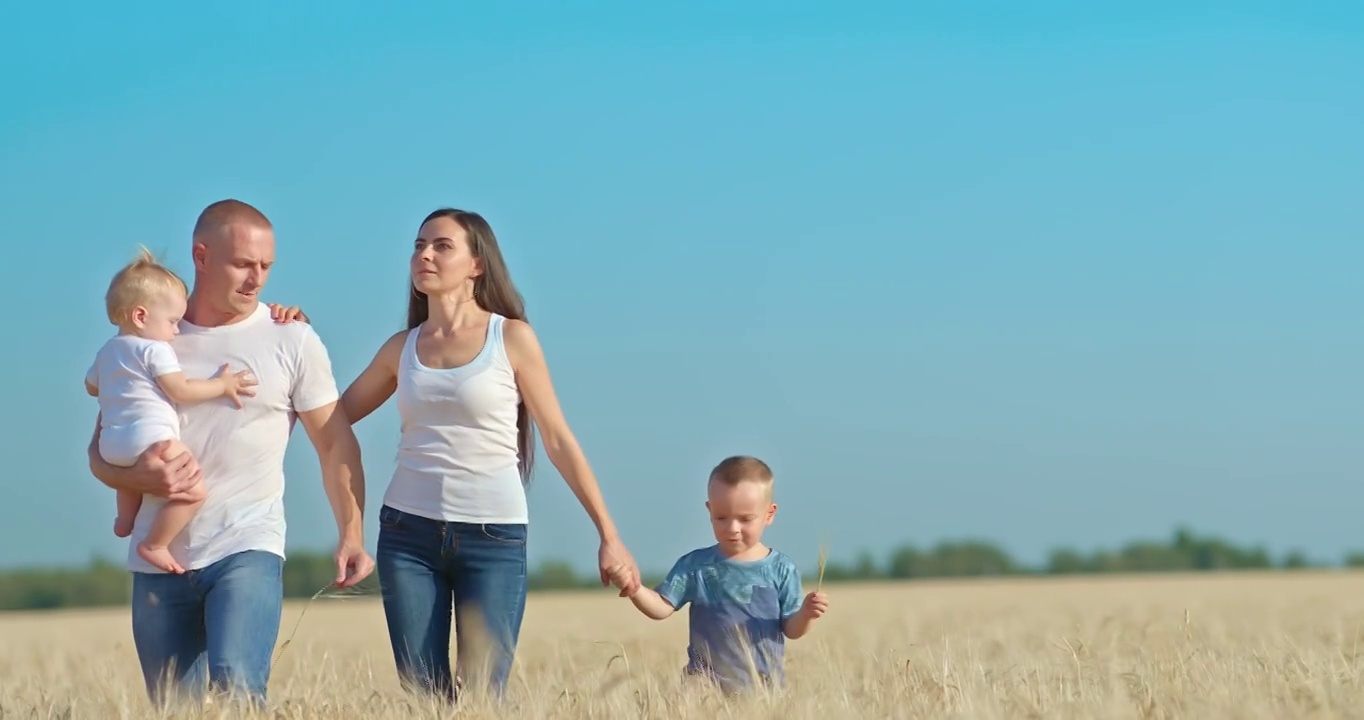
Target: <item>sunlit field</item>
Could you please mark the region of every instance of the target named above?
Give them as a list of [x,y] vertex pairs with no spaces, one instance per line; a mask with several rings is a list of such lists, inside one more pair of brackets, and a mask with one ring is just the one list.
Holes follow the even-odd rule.
[[[500,714],[479,697],[465,697],[459,717],[578,718],[919,717],[1214,718],[1364,717],[1360,651],[1364,618],[1364,574],[1300,574],[1032,580],[827,587],[833,607],[809,637],[788,644],[790,684],[782,696],[727,699],[681,682],[687,624],[684,613],[664,622],[648,621],[610,592],[531,596],[512,688]],[[125,610],[0,615],[0,718],[106,718],[155,716],[143,696]],[[322,598],[311,603],[290,645],[282,649],[272,681],[270,716],[279,718],[448,717],[453,714],[400,692],[383,629],[382,610],[374,598]],[[305,605],[287,605],[280,640],[288,639]],[[224,704],[198,707],[190,716],[234,717]]]

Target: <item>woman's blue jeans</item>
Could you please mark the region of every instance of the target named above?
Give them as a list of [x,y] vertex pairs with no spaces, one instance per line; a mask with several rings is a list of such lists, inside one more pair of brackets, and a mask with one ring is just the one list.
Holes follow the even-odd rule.
[[[458,687],[480,681],[497,699],[502,696],[512,664],[524,612],[527,588],[527,525],[447,522],[425,518],[384,505],[380,511],[376,561],[387,625],[399,677],[407,689],[434,693],[455,701]],[[457,648],[457,680],[451,677],[450,648],[452,609]]]

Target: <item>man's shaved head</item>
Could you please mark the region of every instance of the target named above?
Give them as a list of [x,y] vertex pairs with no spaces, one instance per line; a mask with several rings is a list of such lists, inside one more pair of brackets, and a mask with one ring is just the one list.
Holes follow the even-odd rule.
[[260,229],[272,229],[272,225],[265,215],[252,205],[235,199],[225,199],[211,204],[200,213],[195,225],[192,236],[195,243],[209,243],[230,235],[229,229],[236,226]]
[[274,238],[272,225],[262,212],[246,203],[231,198],[212,203],[201,212],[194,228],[192,254],[195,271],[194,289],[186,316],[189,321],[202,326],[211,326],[243,320],[258,308],[258,293],[265,285],[274,260]]

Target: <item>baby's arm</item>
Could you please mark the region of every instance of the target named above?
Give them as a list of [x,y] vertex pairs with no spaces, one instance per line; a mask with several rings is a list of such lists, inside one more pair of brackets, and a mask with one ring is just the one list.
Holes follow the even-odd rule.
[[[222,372],[209,379],[188,378],[182,371],[175,371],[156,376],[157,383],[170,399],[178,404],[193,404],[227,396],[235,396],[243,386],[245,371],[234,375]],[[252,394],[248,391],[240,394]]]
[[147,366],[159,387],[175,404],[193,404],[228,396],[239,409],[242,405],[237,396],[251,396],[255,393],[248,388],[257,384],[254,380],[247,378],[248,370],[232,374],[227,372],[228,364],[223,364],[214,376],[208,379],[188,378],[183,371],[172,349],[166,342],[150,344],[145,357]]

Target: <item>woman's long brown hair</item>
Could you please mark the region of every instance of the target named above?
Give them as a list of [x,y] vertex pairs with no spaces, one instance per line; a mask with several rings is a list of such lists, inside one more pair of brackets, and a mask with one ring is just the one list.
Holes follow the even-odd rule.
[[[495,235],[489,223],[478,213],[451,208],[441,208],[432,212],[422,221],[422,225],[436,218],[448,218],[456,222],[466,231],[471,254],[482,261],[483,271],[474,281],[474,301],[485,311],[501,315],[509,319],[526,321],[524,300],[512,281]],[[523,401],[518,404],[518,468],[524,485],[528,483],[531,475],[535,445],[533,423]],[[429,318],[428,296],[410,285],[407,321],[408,330],[416,328]]]

